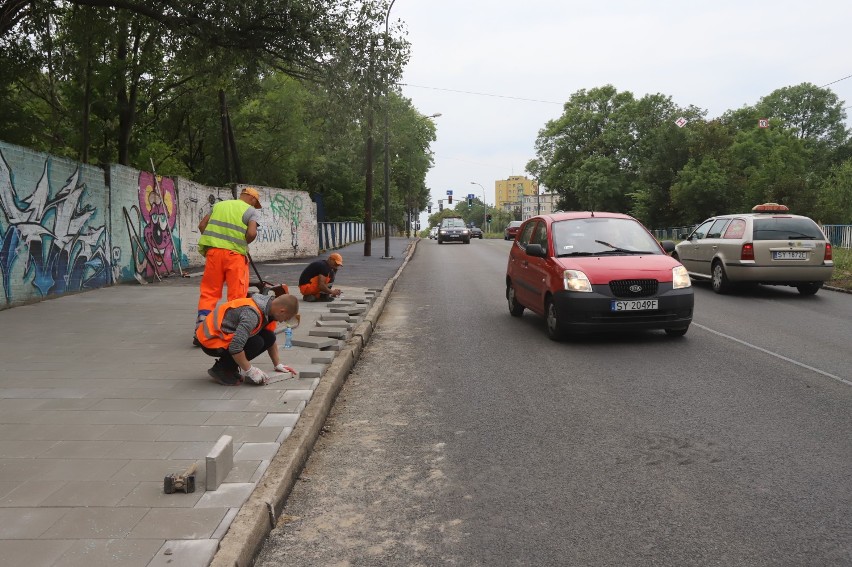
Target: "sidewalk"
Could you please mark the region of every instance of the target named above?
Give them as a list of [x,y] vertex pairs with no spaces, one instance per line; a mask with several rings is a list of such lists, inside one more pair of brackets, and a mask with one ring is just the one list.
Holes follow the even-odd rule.
[[[58,298],[1,311],[0,374],[0,555],[3,566],[192,566],[248,564],[274,523],[283,501],[309,452],[342,383],[367,341],[397,277],[417,245],[415,239],[391,238],[389,259],[383,259],[384,240],[373,240],[371,257],[363,257],[363,242],[338,250],[345,260],[335,283],[343,292],[342,299],[329,303],[300,303],[302,323],[294,332],[294,349],[281,350],[282,361],[300,371],[298,380],[283,374],[267,386],[222,387],[206,376],[213,359],[191,346],[200,272],[188,278],[176,277],[148,285],[128,284]],[[296,294],[298,275],[313,258],[257,265],[266,281],[286,283]],[[186,470],[197,462],[196,492],[164,494],[164,476]],[[254,362],[271,375],[273,366],[265,354]],[[209,458],[214,456],[217,474],[206,477]],[[228,435],[234,448],[224,447]]]

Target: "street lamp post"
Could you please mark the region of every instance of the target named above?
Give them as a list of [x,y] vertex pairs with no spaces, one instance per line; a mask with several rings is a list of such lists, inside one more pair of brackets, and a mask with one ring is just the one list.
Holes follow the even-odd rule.
[[482,189],[483,193],[483,204],[485,211],[484,210],[483,225],[483,229],[485,229],[487,221],[487,205],[485,199],[485,188],[480,184],[476,182],[471,182],[469,183],[477,185]]
[[385,23],[385,63],[384,76],[385,98],[384,133],[384,223],[385,251],[383,259],[393,259],[390,255],[389,212],[390,152],[389,149],[389,105],[390,103],[387,65],[389,65],[388,49],[389,39],[389,18],[391,10],[396,0],[391,0],[386,14]]

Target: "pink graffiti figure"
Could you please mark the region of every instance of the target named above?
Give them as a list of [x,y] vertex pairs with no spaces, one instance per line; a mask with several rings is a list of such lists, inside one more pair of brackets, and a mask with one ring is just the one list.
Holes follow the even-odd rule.
[[153,173],[141,172],[139,179],[139,194],[140,208],[145,224],[143,231],[143,236],[145,244],[150,252],[149,256],[156,262],[157,266],[147,265],[147,276],[152,277],[156,270],[161,274],[173,273],[173,255],[175,251],[171,234],[174,229],[176,218],[176,199],[174,183],[170,178],[160,178],[160,193],[155,185]]

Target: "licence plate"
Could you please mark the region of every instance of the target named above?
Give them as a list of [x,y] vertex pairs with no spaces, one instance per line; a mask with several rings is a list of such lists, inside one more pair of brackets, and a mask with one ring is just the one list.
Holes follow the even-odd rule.
[[773,251],[772,256],[773,260],[808,260],[808,253],[803,251]]
[[627,311],[650,310],[654,310],[658,309],[658,299],[648,299],[646,300],[629,300],[625,301],[613,300],[611,303],[611,311]]

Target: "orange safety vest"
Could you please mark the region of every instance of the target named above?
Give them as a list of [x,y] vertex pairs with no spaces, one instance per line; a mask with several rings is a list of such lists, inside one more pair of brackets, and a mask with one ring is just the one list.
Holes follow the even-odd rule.
[[[239,298],[218,306],[212,311],[196,329],[196,337],[203,346],[212,349],[228,347],[233,337],[233,333],[227,333],[222,328],[222,323],[227,310],[247,306],[251,307],[257,312],[259,319],[257,327],[252,330],[251,336],[256,335],[263,327],[263,315],[255,302],[249,298]],[[278,323],[273,320],[265,326],[272,331]]]

